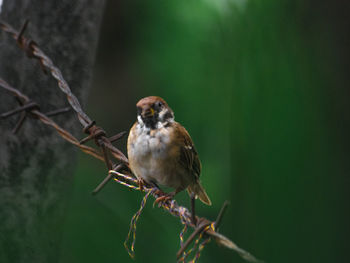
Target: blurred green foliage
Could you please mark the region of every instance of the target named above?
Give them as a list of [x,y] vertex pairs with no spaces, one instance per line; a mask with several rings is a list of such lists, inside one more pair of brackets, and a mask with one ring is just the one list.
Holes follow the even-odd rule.
[[[265,262],[342,262],[342,254],[338,246],[342,239],[342,230],[346,223],[340,219],[344,205],[341,169],[338,162],[341,154],[337,146],[337,132],[331,128],[331,116],[327,107],[332,99],[327,92],[333,77],[325,69],[333,49],[332,38],[319,38],[332,35],[318,21],[308,17],[309,8],[305,2],[229,0],[175,1],[140,1],[108,2],[103,25],[94,83],[88,105],[90,113],[110,134],[129,129],[136,118],[134,106],[138,99],[152,94],[165,98],[174,111],[177,120],[188,129],[198,149],[203,164],[202,181],[213,203],[211,208],[198,203],[198,214],[214,219],[224,200],[229,200],[231,204],[220,231]],[[132,262],[123,246],[131,218],[138,208],[143,195],[111,182],[98,196],[91,196],[90,192],[106,174],[105,167],[89,157],[82,156],[75,179],[75,188],[66,221],[61,262]],[[152,199],[145,209],[138,223],[136,249],[136,262],[174,262],[179,243],[180,222],[161,210],[151,206]],[[202,253],[200,262],[245,262],[234,253],[210,243]],[[178,195],[179,202],[189,206],[189,201],[186,192]],[[314,30],[308,31],[304,28],[310,19]]]

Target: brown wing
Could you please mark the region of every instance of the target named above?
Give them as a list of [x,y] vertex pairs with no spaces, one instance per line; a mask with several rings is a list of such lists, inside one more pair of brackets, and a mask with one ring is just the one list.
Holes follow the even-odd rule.
[[199,178],[201,171],[201,164],[196,150],[190,136],[184,127],[177,123],[175,123],[175,130],[177,134],[178,138],[178,142],[180,143],[180,163],[184,168],[188,170],[190,174],[194,177],[194,181],[189,185],[187,189],[190,196],[194,193],[196,197],[198,197],[204,203],[211,206],[211,202],[206,192],[200,183]]
[[180,162],[182,166],[190,172],[190,174],[194,175],[196,179],[198,179],[200,175],[201,171],[201,164],[197,152],[190,136],[186,129],[180,124],[178,123],[174,123],[176,134],[178,137],[178,141],[180,144]]

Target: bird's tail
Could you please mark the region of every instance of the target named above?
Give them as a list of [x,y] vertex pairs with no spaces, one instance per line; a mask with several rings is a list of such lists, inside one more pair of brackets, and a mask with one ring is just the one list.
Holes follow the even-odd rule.
[[190,196],[191,196],[191,193],[194,193],[197,199],[198,196],[200,200],[204,203],[210,206],[212,204],[206,192],[198,180],[197,182],[189,186],[188,186],[187,190]]

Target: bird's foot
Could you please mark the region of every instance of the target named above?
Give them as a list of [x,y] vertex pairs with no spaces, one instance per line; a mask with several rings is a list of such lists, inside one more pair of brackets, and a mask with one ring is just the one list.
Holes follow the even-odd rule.
[[176,193],[177,192],[165,193],[159,190],[161,195],[160,197],[156,198],[156,199],[153,204],[154,207],[157,203],[159,208],[162,204],[163,204],[172,199],[173,199]]
[[137,181],[138,186],[140,191],[143,191],[143,188],[145,184],[145,182],[142,178],[138,178]]

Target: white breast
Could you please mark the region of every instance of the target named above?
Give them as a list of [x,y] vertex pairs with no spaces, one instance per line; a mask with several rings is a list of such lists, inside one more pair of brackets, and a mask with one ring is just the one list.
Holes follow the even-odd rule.
[[160,127],[159,129],[151,130],[143,125],[137,124],[132,135],[135,138],[134,143],[129,143],[128,148],[128,153],[131,166],[135,175],[149,182],[153,181],[162,184],[167,185],[166,178],[169,173],[165,168],[169,163],[169,153],[170,131],[164,127]]
[[132,148],[133,154],[137,156],[137,158],[145,158],[150,157],[151,154],[153,158],[163,158],[167,157],[167,148],[170,140],[169,135],[169,131],[165,128],[157,129],[152,131],[144,126],[138,124],[136,128],[135,134],[136,140]]

